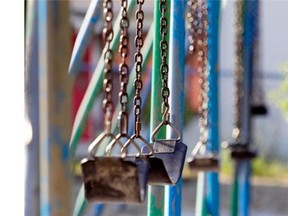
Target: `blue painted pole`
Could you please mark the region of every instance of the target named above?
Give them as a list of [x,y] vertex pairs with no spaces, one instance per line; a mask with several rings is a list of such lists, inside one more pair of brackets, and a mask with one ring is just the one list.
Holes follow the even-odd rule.
[[73,49],[69,66],[69,74],[76,74],[79,70],[82,64],[82,58],[89,42],[93,34],[94,29],[97,23],[101,17],[102,1],[98,0],[91,0],[90,4],[84,19],[77,36]]
[[[251,87],[253,55],[253,25],[254,27],[253,18],[253,4],[256,2],[254,1],[244,1],[243,26],[244,31],[243,34],[243,66],[244,72],[243,88],[243,94],[242,123],[243,121],[242,130],[242,134],[245,141],[251,146],[251,122],[250,103]],[[239,167],[239,171],[238,180],[239,184],[238,195],[238,208],[240,216],[248,216],[250,208],[250,184],[251,164],[250,160],[240,160]]]
[[[219,30],[219,23],[220,5],[220,1],[210,0],[207,1],[208,11],[208,69],[209,73],[208,78],[209,87],[208,96],[208,110],[209,108],[208,119],[209,124],[208,133],[208,141],[206,151],[211,152],[218,154],[219,152],[219,87],[219,78],[218,56],[219,48],[218,50]],[[209,213],[214,216],[219,216],[219,182],[218,173],[214,172],[207,172],[205,180],[206,182],[206,188],[205,201],[206,207]]]
[[[183,133],[184,107],[184,77],[185,55],[185,13],[186,1],[171,0],[170,24],[169,55],[169,70],[168,85],[171,90],[169,100],[171,117],[171,121],[179,130],[181,134]],[[170,216],[181,216],[182,188],[182,177],[175,186],[165,186],[165,215]],[[175,137],[175,135],[171,129],[172,128],[167,128],[167,138]]]
[[[38,1],[38,30],[39,52],[39,112],[41,108],[43,113],[48,113],[48,105],[44,103],[48,100],[48,97],[47,85],[46,81],[48,78],[48,73],[47,64],[48,66],[47,57],[48,49],[47,45],[48,29],[48,1]],[[45,149],[48,149],[48,141],[49,143],[48,135],[46,131],[47,127],[44,129],[45,125],[41,127],[41,123],[38,124],[40,129],[39,134],[39,140],[40,150],[39,148],[40,156],[40,189],[41,187],[40,194],[40,215],[43,216],[50,216],[50,211],[51,205],[49,200],[48,177],[48,162],[49,154],[47,158],[47,152],[45,152]],[[40,116],[40,112],[39,117],[43,123],[48,121],[48,115],[44,115]],[[41,101],[43,105],[41,107]]]

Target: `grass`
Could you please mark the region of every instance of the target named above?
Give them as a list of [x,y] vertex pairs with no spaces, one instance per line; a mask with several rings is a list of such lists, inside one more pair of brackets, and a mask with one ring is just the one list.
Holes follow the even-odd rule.
[[[284,164],[278,161],[268,161],[263,158],[261,156],[252,161],[252,175],[256,177],[261,177],[280,178],[288,178],[288,164]],[[221,174],[231,176],[233,173],[233,162],[230,158],[229,152],[227,150],[223,150],[221,154],[222,158],[221,165]]]

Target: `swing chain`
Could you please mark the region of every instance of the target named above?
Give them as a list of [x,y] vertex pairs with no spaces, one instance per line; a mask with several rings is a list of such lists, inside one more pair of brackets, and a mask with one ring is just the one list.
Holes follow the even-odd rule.
[[168,19],[167,19],[165,14],[168,8],[167,7],[167,1],[165,0],[161,0],[160,3],[161,18],[160,19],[160,31],[161,37],[162,37],[160,42],[161,58],[161,62],[160,69],[161,73],[162,85],[161,93],[163,102],[162,103],[162,115],[163,121],[167,123],[170,121],[169,118],[169,111],[170,107],[168,101],[168,99],[170,95],[170,90],[168,86],[168,73],[169,69],[167,60],[168,56],[168,42],[166,38],[166,37],[168,33]]
[[119,122],[120,133],[123,134],[127,134],[128,132],[128,121],[127,106],[128,100],[127,87],[129,79],[129,68],[126,61],[129,54],[129,32],[128,34],[129,20],[127,14],[127,4],[128,6],[127,0],[121,0],[122,16],[121,15],[120,26],[121,31],[120,42],[119,51],[121,59],[121,62],[119,66],[119,73],[120,85],[119,100],[121,105],[121,109],[118,116]]
[[140,94],[140,93],[143,86],[142,77],[141,78],[142,69],[143,55],[142,57],[141,49],[143,45],[143,32],[142,34],[143,28],[144,12],[142,9],[142,5],[144,4],[144,0],[137,0],[137,3],[138,7],[135,14],[136,20],[136,34],[134,42],[136,47],[136,52],[134,56],[136,75],[136,77],[134,81],[135,95],[133,101],[134,105],[135,125],[135,134],[137,138],[140,136],[141,126],[141,117],[140,119],[141,113],[142,100]]
[[236,1],[236,59],[235,80],[236,91],[235,104],[235,108],[236,112],[235,119],[235,127],[234,127],[232,135],[235,140],[236,138],[236,142],[240,140],[241,126],[242,122],[241,121],[241,105],[243,101],[243,78],[244,73],[243,62],[243,30],[244,32],[243,25],[243,19],[244,1],[240,0]]
[[208,48],[207,41],[208,35],[207,30],[208,32],[208,17],[207,19],[208,14],[207,5],[206,1],[198,1],[199,11],[198,15],[200,19],[199,19],[197,31],[197,39],[198,53],[197,59],[200,65],[197,69],[199,76],[200,91],[199,98],[201,104],[198,111],[200,116],[199,117],[199,131],[200,133],[199,142],[205,145],[208,140],[208,95],[209,85],[208,81],[207,60],[207,56]]
[[253,81],[252,92],[252,99],[253,105],[259,105],[263,103],[264,101],[264,92],[262,83],[263,81],[263,74],[259,69],[259,39],[260,33],[259,35],[260,30],[259,23],[259,6],[260,2],[259,1],[255,1],[253,11],[253,78],[252,83]]
[[104,55],[104,59],[105,65],[104,70],[103,89],[104,91],[103,110],[105,114],[105,130],[109,135],[111,132],[111,124],[113,111],[114,107],[112,99],[113,83],[112,78],[112,69],[113,53],[110,47],[111,42],[113,39],[113,29],[112,25],[113,15],[113,4],[111,0],[106,0],[103,2],[104,12],[105,26],[103,30],[103,38],[105,42],[106,45]]
[[199,8],[198,5],[198,0],[188,0],[187,4],[187,6],[188,4],[186,17],[188,22],[187,23],[188,36],[189,48],[189,52],[192,54],[195,50],[195,45],[197,37],[197,33],[198,23],[199,22],[197,18]]

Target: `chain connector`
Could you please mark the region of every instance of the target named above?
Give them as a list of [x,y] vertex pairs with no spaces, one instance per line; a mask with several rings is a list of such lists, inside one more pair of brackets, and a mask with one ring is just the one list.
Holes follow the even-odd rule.
[[[136,149],[138,153],[135,155],[133,155],[137,157],[142,156],[152,156],[154,154],[154,150],[152,146],[148,143],[146,139],[144,138],[139,134],[138,138],[135,133],[131,138],[127,140],[127,141],[123,146],[121,149],[121,157],[124,158],[131,155],[127,155],[127,149],[130,144],[133,144]],[[136,142],[136,140],[139,140],[144,144],[141,149]],[[143,153],[143,151],[145,147],[147,147],[149,151],[148,153]]]
[[129,134],[128,133],[129,122],[128,119],[128,114],[124,111],[120,111],[118,118],[117,117],[118,121],[119,133],[123,135]]

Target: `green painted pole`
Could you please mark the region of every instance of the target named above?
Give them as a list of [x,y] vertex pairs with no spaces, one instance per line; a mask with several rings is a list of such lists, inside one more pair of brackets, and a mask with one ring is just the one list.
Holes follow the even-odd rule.
[[[162,100],[161,99],[161,86],[162,84],[160,70],[161,59],[160,52],[160,48],[159,46],[161,38],[160,29],[160,20],[161,16],[160,5],[160,0],[154,0],[154,34],[153,55],[152,72],[151,101],[150,124],[150,135],[162,120],[161,109]],[[159,216],[164,215],[164,204],[165,190],[164,186],[148,186],[148,204],[147,215],[152,216]],[[158,134],[158,136],[164,138],[166,134],[165,130],[161,130]],[[168,8],[170,8],[170,1],[167,0]],[[168,21],[171,18],[167,17]]]

